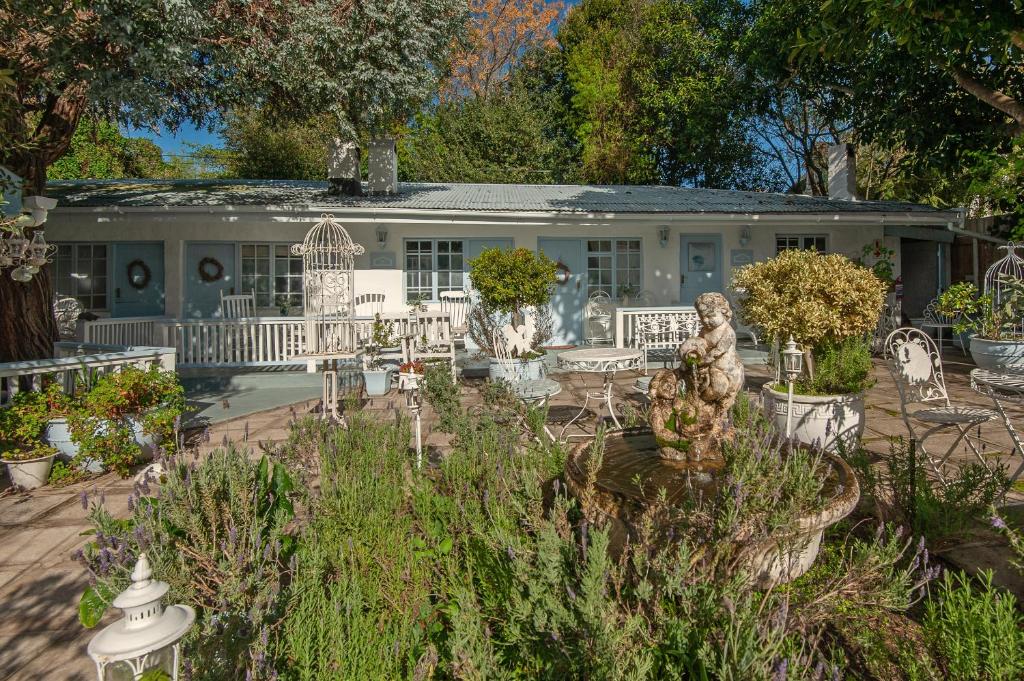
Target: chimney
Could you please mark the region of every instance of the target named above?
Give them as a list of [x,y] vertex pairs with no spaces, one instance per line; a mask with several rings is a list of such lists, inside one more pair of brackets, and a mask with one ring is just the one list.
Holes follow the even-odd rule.
[[356,143],[343,141],[339,138],[333,138],[328,145],[327,174],[330,194],[357,196],[362,194],[360,171],[360,150]]
[[828,194],[830,199],[847,200],[857,200],[856,173],[856,159],[854,146],[850,144],[829,145],[828,152]]
[[370,140],[368,158],[368,186],[370,195],[391,195],[398,193],[397,166],[395,138],[379,138]]

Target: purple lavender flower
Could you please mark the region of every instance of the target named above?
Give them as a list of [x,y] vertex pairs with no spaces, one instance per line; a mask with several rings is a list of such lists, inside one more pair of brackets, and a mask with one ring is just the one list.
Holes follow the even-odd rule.
[[127,502],[128,510],[130,512],[134,512],[135,508],[135,498],[134,494],[129,494]]
[[773,676],[772,677],[773,681],[786,681],[788,670],[788,659],[783,658],[776,666],[773,672]]
[[87,491],[83,490],[80,493],[80,499],[83,510],[88,510],[89,503]]
[[232,524],[229,528],[228,537],[229,537],[228,541],[231,546],[234,546],[237,542],[238,535],[237,528]]
[[1007,530],[1007,525],[1001,517],[993,515],[990,520],[992,527],[999,530]]

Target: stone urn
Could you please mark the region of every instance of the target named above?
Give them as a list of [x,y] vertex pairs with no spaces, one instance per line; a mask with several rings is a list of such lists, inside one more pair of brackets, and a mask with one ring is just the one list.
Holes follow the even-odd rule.
[[[863,434],[865,423],[865,405],[863,392],[857,394],[816,396],[793,394],[792,434],[795,440],[804,444],[821,447],[828,451],[835,451],[841,448],[849,449],[856,446]],[[787,392],[775,389],[766,384],[762,390],[762,399],[765,414],[775,423],[778,433],[786,433],[789,405]]]

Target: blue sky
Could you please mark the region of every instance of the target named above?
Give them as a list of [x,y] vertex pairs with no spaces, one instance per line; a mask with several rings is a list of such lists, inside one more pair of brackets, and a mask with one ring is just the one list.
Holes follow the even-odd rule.
[[204,128],[197,128],[189,123],[185,123],[179,129],[176,134],[172,134],[162,127],[155,133],[151,129],[127,127],[124,131],[125,135],[131,137],[142,137],[150,139],[160,146],[165,154],[180,154],[188,152],[185,143],[199,144],[203,145],[208,144],[219,147],[223,147],[223,140],[217,132],[211,132]]

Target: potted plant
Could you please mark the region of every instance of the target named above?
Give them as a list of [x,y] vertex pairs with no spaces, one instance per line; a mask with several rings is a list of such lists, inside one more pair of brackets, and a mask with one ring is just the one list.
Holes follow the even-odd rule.
[[363,376],[366,393],[370,396],[383,396],[391,389],[393,366],[386,363],[382,357],[382,353],[396,346],[398,342],[393,336],[394,324],[392,320],[384,320],[377,313],[372,328],[372,336],[365,349]]
[[17,393],[9,406],[0,410],[0,458],[6,466],[13,484],[26,489],[34,489],[46,483],[56,450],[40,441],[48,421],[45,397],[39,392],[26,391]]
[[155,365],[147,369],[129,366],[96,377],[89,388],[82,384],[79,391],[81,402],[68,413],[68,422],[73,438],[79,445],[79,457],[99,462],[123,476],[127,476],[130,467],[147,456],[152,457],[158,445],[171,454],[176,446],[174,433],[185,406],[184,392],[174,372],[164,371]]
[[[541,378],[543,371],[543,351],[540,346],[550,338],[551,320],[549,305],[556,279],[557,264],[545,256],[524,248],[508,250],[486,249],[476,258],[470,261],[470,278],[480,299],[472,310],[468,322],[470,337],[477,347],[491,357],[489,368],[491,379],[515,378],[521,380]],[[503,367],[494,357],[493,338],[496,331],[500,331],[510,324],[515,332],[523,335],[522,343],[513,344],[512,356],[516,364],[515,377],[505,376]],[[527,323],[526,312],[531,309],[534,317]]]
[[37,393],[42,400],[40,408],[44,409],[47,416],[47,423],[43,437],[43,441],[56,449],[63,459],[70,460],[77,457],[79,450],[78,444],[73,441],[67,419],[69,413],[75,408],[77,401],[66,393],[60,384],[52,382],[47,384],[41,393]]
[[1000,299],[997,303],[991,293],[980,295],[976,285],[967,281],[951,285],[939,298],[939,312],[954,318],[953,332],[960,334],[970,334],[970,354],[979,368],[997,371],[1008,367],[1024,365],[1024,337],[1021,333],[1022,316],[1024,312],[1024,281],[1004,277],[1000,282]]
[[[792,337],[803,348],[804,372],[794,385],[792,428],[794,437],[801,442],[818,445],[830,450],[853,443],[862,435],[864,424],[864,391],[871,385],[870,372],[872,367],[868,337],[876,327],[885,296],[886,284],[870,270],[838,254],[820,254],[814,251],[787,250],[768,260],[743,267],[735,275],[732,287],[745,290],[739,301],[744,322],[763,329],[767,337],[780,344]],[[764,407],[781,431],[785,431],[788,414],[786,385],[769,383],[763,390]]]

